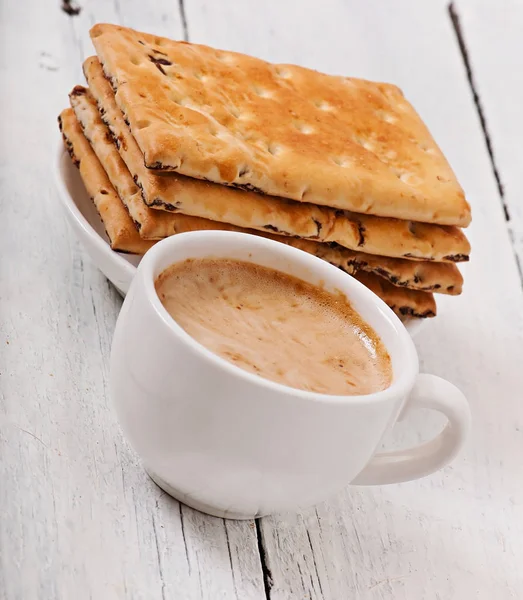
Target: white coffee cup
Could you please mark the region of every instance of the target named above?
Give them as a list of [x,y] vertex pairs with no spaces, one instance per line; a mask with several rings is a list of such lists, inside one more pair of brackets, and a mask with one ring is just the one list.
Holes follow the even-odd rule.
[[[348,484],[386,484],[419,478],[443,467],[453,459],[463,444],[470,427],[470,412],[465,397],[455,386],[433,375],[418,375],[418,355],[406,329],[385,303],[356,280],[322,260],[287,245],[251,235],[219,231],[199,231],[173,236],[155,245],[142,260],[118,318],[111,354],[111,392],[122,427],[152,479],[164,490],[187,505],[216,516],[242,519],[302,508],[322,501]],[[392,359],[393,382],[385,391],[363,396],[331,396],[290,388],[247,372],[215,355],[189,336],[166,311],[155,292],[155,279],[169,265],[186,259],[207,257],[238,259],[273,268],[331,290],[341,290],[359,313],[381,337]],[[443,413],[449,421],[443,431],[431,441],[407,450],[375,454],[384,435],[406,408],[430,408]]]

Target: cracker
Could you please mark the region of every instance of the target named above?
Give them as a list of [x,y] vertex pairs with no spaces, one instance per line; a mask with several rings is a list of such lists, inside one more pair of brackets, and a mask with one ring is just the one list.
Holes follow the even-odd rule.
[[77,85],[70,94],[71,103],[86,136],[140,233],[147,229],[164,232],[163,238],[176,233],[208,229],[220,229],[246,232],[265,236],[292,245],[317,256],[352,274],[361,269],[378,274],[396,285],[428,291],[437,291],[449,294],[461,294],[462,277],[455,265],[446,263],[427,263],[375,256],[348,250],[339,246],[335,247],[322,243],[282,236],[278,236],[247,229],[237,228],[232,225],[197,217],[152,210],[144,204],[139,191],[110,137],[106,125],[102,122],[95,104],[88,90]]
[[143,254],[152,246],[152,242],[144,240],[140,237],[112,184],[109,180],[104,169],[97,158],[84,135],[72,109],[65,109],[58,117],[59,124],[64,140],[64,144],[74,163],[79,169],[82,180],[100,215],[113,250],[128,253]]
[[76,86],[69,95],[71,105],[84,134],[98,158],[134,223],[142,238],[148,240],[158,240],[176,233],[176,218],[174,214],[163,211],[156,211],[149,208],[143,202],[141,191],[134,181],[114,144],[111,134],[107,127],[102,121],[95,102],[87,89],[81,86]]
[[397,287],[389,282],[373,273],[368,273],[363,271],[359,271],[353,276],[386,302],[387,305],[399,316],[404,318],[407,317],[428,318],[436,316],[437,310],[433,294],[426,292]]
[[[346,212],[230,188],[174,174],[156,174],[144,166],[142,153],[124,121],[124,117],[116,104],[112,88],[104,76],[100,63],[95,56],[85,60],[84,70],[90,89],[98,104],[103,121],[108,125],[121,154],[136,183],[141,187],[144,200],[148,206],[182,212],[192,215],[231,223],[241,227],[251,228],[320,241],[334,242],[351,249],[383,256],[402,257],[412,259],[458,262],[469,259],[470,245],[461,230],[455,227],[424,224]],[[151,231],[147,236],[162,237],[165,233]]]
[[293,246],[300,248],[317,256],[351,274],[363,271],[379,276],[395,286],[428,292],[434,292],[452,295],[458,295],[462,293],[463,278],[456,265],[447,263],[418,262],[372,255],[348,250],[340,246],[331,246],[326,244],[293,238],[289,238]]
[[[73,161],[80,169],[83,181],[99,212],[111,242],[111,247],[116,250],[141,254],[145,253],[154,242],[145,242],[141,240],[116,191],[106,176],[102,166],[80,128],[72,109],[66,109],[59,115],[59,122],[64,138],[65,145]],[[419,298],[424,296],[433,297],[430,293],[397,288],[400,292],[401,303],[398,305],[396,293],[374,281],[382,278],[370,272],[365,283],[369,288],[372,284],[380,297],[396,311],[398,306],[403,307],[403,314],[414,316],[418,315],[420,302]],[[207,229],[219,229],[241,231],[237,228],[226,224],[176,213],[175,217],[178,226],[177,233]],[[292,239],[265,234],[261,235],[292,243]],[[315,246],[322,245],[309,242]]]
[[178,172],[189,176],[288,198],[362,213],[441,224],[467,226],[470,221],[470,208],[452,170],[423,122],[396,86],[357,79],[327,75],[297,66],[271,64],[256,58],[199,45],[173,41],[114,25],[98,24],[91,29],[91,38],[107,75],[116,91],[116,100],[127,120],[149,168]]

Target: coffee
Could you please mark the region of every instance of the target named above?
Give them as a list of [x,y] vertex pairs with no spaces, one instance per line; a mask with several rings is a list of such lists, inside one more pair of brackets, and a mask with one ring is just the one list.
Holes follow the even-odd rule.
[[161,302],[176,322],[192,337],[211,351],[241,368],[265,378],[293,388],[334,395],[356,395],[373,393],[387,388],[393,378],[390,358],[381,340],[368,324],[357,314],[344,295],[335,294],[276,270],[237,260],[207,258],[186,260],[172,265],[160,274],[155,284]]

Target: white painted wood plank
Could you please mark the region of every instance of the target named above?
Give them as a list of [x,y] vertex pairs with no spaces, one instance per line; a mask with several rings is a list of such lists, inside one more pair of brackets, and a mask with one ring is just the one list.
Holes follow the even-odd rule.
[[265,598],[254,523],[225,524],[224,520],[207,517],[173,501],[150,481],[122,437],[108,397],[107,382],[110,343],[121,298],[93,266],[67,228],[53,186],[51,166],[58,137],[56,114],[67,105],[67,93],[75,83],[81,83],[81,59],[92,52],[86,30],[97,20],[119,21],[179,37],[181,33],[177,2],[85,2],[81,15],[71,18],[61,11],[58,3],[32,2],[2,4],[0,70],[3,88],[0,116],[0,179],[1,183],[0,286],[0,595],[3,600],[122,599]]
[[[22,4],[2,22],[2,40],[9,51],[0,55],[1,79],[11,92],[2,102],[2,150],[10,152],[0,157],[3,184],[0,278],[0,333],[9,344],[0,339],[1,415],[0,557],[7,598],[121,597],[262,597],[254,534],[249,524],[227,524],[181,508],[150,484],[120,436],[105,393],[107,354],[119,301],[70,236],[59,214],[47,166],[56,113],[63,105],[63,95],[79,78],[79,60],[89,48],[71,40],[86,40],[85,30],[63,16],[35,2]],[[516,395],[521,386],[521,297],[499,206],[461,66],[449,49],[453,38],[441,13],[424,13],[412,3],[369,3],[366,8],[327,4],[320,15],[313,4],[235,5],[223,2],[188,6],[189,32],[204,41],[285,60],[399,82],[420,109],[448,153],[474,204],[474,263],[466,270],[467,288],[462,300],[448,299],[449,312],[420,339],[424,366],[452,379],[471,394],[476,420],[473,441],[464,456],[446,473],[421,482],[376,490],[350,490],[315,510],[263,521],[267,558],[274,582],[272,598],[307,597],[422,598],[517,597],[521,588],[517,557],[521,555],[522,492],[519,476],[521,414]],[[143,4],[129,23],[127,2],[124,23],[160,32],[161,23],[146,20]],[[95,20],[117,20],[116,6],[103,2],[92,12]],[[420,435],[427,432],[428,424],[416,419]],[[22,79],[15,67],[29,64]],[[442,81],[452,93],[442,98]],[[500,418],[498,396],[505,404]],[[403,427],[402,441],[412,439]],[[369,37],[369,23],[378,34]]]
[[521,107],[523,96],[523,71],[521,67],[523,19],[523,3],[518,0],[501,0],[497,2],[481,0],[461,0],[453,5],[462,29],[463,40],[466,47],[474,84],[483,113],[498,173],[503,190],[503,200],[506,206],[509,226],[520,265],[523,266],[523,180],[521,175],[523,160],[523,112]]
[[[349,489],[328,503],[295,516],[285,515],[262,520],[263,540],[273,583],[271,598],[381,598],[410,599],[517,598],[523,595],[521,564],[523,553],[523,482],[519,475],[523,444],[523,369],[523,298],[517,269],[483,138],[456,40],[445,4],[404,0],[392,3],[376,0],[361,2],[343,0],[266,3],[245,0],[240,6],[231,0],[215,3],[204,0],[186,0],[190,39],[283,62],[295,62],[326,71],[389,81],[399,84],[423,116],[454,167],[473,206],[474,223],[468,232],[473,246],[472,263],[464,268],[466,282],[463,297],[442,299],[442,314],[417,339],[423,369],[444,376],[460,386],[470,398],[474,420],[473,436],[465,452],[449,469],[421,481],[378,489]],[[432,415],[411,416],[399,429],[398,445],[411,443],[435,430]]]

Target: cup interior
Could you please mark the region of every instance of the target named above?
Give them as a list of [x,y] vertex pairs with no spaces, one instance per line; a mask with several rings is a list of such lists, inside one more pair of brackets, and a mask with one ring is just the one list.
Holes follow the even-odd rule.
[[[382,300],[362,284],[343,271],[319,258],[293,247],[268,239],[248,234],[223,231],[201,231],[180,234],[166,239],[156,244],[144,257],[139,268],[150,301],[163,318],[167,325],[186,335],[165,310],[156,293],[154,282],[161,273],[172,264],[191,258],[224,258],[245,261],[280,271],[332,292],[342,292],[362,318],[373,328],[384,344],[391,358],[393,373],[392,385],[382,392],[378,392],[375,396],[389,392],[397,393],[399,386],[408,392],[418,371],[418,358],[412,339],[399,319]],[[318,395],[311,392],[298,390],[304,394]],[[236,369],[245,373],[241,368],[231,365]],[[257,379],[261,377],[251,375]],[[224,359],[219,359],[228,364]]]

